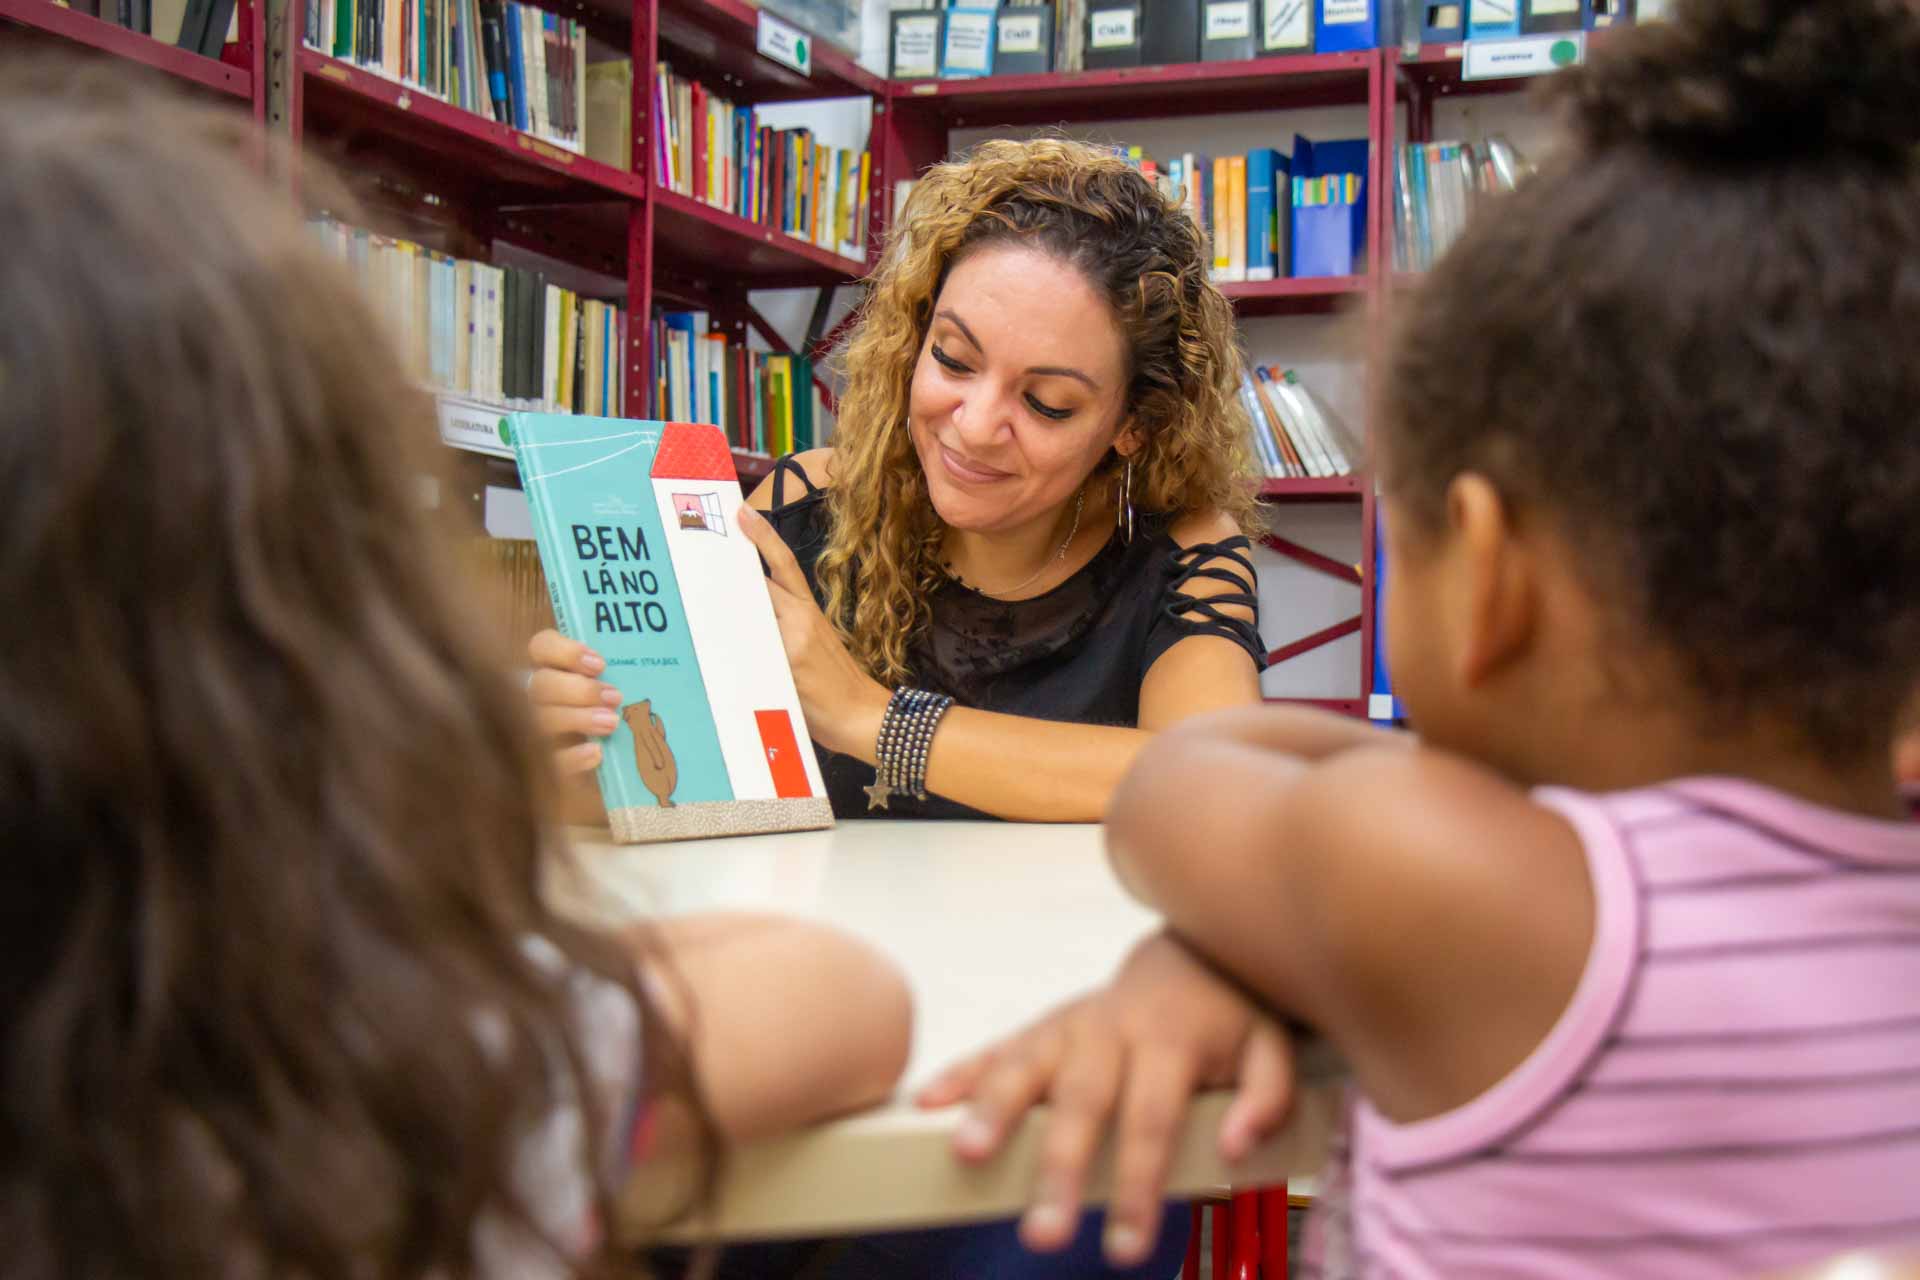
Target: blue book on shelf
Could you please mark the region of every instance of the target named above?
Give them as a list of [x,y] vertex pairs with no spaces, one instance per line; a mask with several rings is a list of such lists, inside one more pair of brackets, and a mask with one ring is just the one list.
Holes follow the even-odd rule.
[[1377,48],[1379,43],[1379,0],[1316,0],[1315,53],[1349,52]]
[[824,827],[832,824],[831,810],[774,616],[758,552],[735,525],[742,497],[725,435],[713,426],[562,415],[512,414],[502,422],[502,434],[514,451],[558,628],[601,654],[608,664],[601,678],[621,693],[620,724],[605,742],[598,778],[614,836],[623,843]]
[[1467,20],[1467,38],[1475,40],[1516,38],[1521,34],[1522,20],[1522,0],[1469,0]]
[[1292,275],[1300,278],[1351,275],[1364,258],[1366,227],[1366,177],[1370,146],[1366,139],[1313,142],[1296,135],[1292,160]]
[[1422,44],[1441,44],[1456,43],[1465,38],[1465,17],[1468,0],[1455,0],[1451,3],[1435,3],[1431,0],[1416,0],[1420,7],[1420,30]]
[[[1265,281],[1285,277],[1290,266],[1279,252],[1283,241],[1277,211],[1283,202],[1290,207],[1291,163],[1273,148],[1259,148],[1247,153],[1247,237],[1246,272],[1248,281]],[[1289,193],[1285,201],[1278,199],[1284,187]]]
[[521,25],[520,5],[513,0],[505,0],[503,7],[505,15],[504,26],[508,49],[508,75],[513,127],[523,132],[530,129],[523,43]]
[[1373,657],[1367,713],[1369,719],[1379,722],[1404,720],[1404,710],[1394,694],[1386,655],[1384,618],[1387,585],[1384,529],[1376,516],[1373,576],[1368,588],[1373,594],[1374,618]]

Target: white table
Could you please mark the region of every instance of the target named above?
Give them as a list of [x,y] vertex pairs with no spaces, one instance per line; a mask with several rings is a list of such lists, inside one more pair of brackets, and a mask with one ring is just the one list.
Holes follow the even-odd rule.
[[[947,1147],[962,1110],[922,1112],[906,1099],[940,1069],[1109,976],[1129,947],[1154,926],[1154,918],[1122,893],[1107,868],[1096,826],[881,821],[843,823],[830,831],[643,846],[611,846],[603,832],[576,831],[575,845],[601,911],[652,916],[716,909],[769,909],[828,922],[876,944],[904,968],[915,998],[915,1041],[899,1097],[878,1109],[732,1152],[715,1209],[685,1234],[735,1239],[829,1234],[1015,1216],[1028,1201],[1041,1125],[1033,1116],[1003,1155],[984,1167],[962,1167]],[[1326,1148],[1335,1101],[1327,1089],[1303,1089],[1289,1126],[1241,1166],[1231,1170],[1215,1154],[1215,1133],[1228,1096],[1215,1093],[1196,1100],[1171,1174],[1171,1196],[1275,1184],[1316,1172]],[[685,1173],[667,1164],[648,1171],[634,1194],[656,1207]],[[1093,1202],[1104,1200],[1108,1182],[1104,1161],[1089,1189]]]

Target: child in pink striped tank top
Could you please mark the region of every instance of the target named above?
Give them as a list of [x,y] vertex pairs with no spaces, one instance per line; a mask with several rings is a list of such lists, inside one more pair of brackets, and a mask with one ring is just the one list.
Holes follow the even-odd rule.
[[1111,983],[966,1063],[928,1091],[927,1102],[972,1101],[956,1146],[967,1160],[997,1151],[1026,1106],[1052,1103],[1027,1238],[1077,1211],[1089,1162],[1110,1127],[1116,1151],[1108,1250],[1121,1263],[1144,1253],[1185,1097],[1198,1086],[1238,1085],[1219,1140],[1230,1157],[1280,1122],[1288,1082],[1274,1048],[1281,1019],[1313,1025],[1350,1064],[1355,1102],[1316,1265],[1324,1275],[1419,1278],[1747,1277],[1796,1267],[1851,1249],[1920,1245],[1920,832],[1888,767],[1920,669],[1920,8],[1907,0],[1680,0],[1673,22],[1617,32],[1549,84],[1572,137],[1518,193],[1482,203],[1465,235],[1403,305],[1383,376],[1375,432],[1387,557],[1386,644],[1417,738],[1278,706],[1219,714],[1163,733],[1140,756],[1108,815],[1109,856],[1127,889],[1166,918]]

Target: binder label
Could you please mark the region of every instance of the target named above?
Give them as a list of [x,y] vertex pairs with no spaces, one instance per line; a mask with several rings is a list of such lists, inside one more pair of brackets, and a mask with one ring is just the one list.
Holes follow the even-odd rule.
[[[895,77],[930,77],[938,74],[938,48],[941,19],[938,14],[917,15],[898,17],[893,31],[894,41],[892,73]],[[926,86],[927,91],[932,92],[932,86]]]
[[1325,0],[1322,22],[1326,25],[1342,25],[1361,24],[1370,20],[1372,0]]
[[991,10],[952,8],[947,11],[945,55],[941,70],[944,75],[984,75],[990,73],[993,48],[993,15]]
[[1269,50],[1292,48],[1306,48],[1310,42],[1310,13],[1308,7],[1309,0],[1264,0],[1264,47]]
[[1009,14],[998,17],[998,52],[1005,54],[1040,53],[1041,18],[1036,14]]
[[1090,44],[1093,49],[1104,49],[1125,47],[1137,43],[1135,12],[1132,8],[1094,12],[1091,21]]
[[1205,40],[1245,39],[1251,34],[1251,0],[1217,0],[1206,5]]

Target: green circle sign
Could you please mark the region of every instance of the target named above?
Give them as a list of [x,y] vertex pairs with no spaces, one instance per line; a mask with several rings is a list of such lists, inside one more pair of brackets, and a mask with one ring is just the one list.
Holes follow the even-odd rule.
[[1550,49],[1550,58],[1556,67],[1566,67],[1575,64],[1579,59],[1579,47],[1575,41],[1563,39],[1555,42]]
[[794,44],[795,56],[796,61],[804,66],[808,61],[808,51],[806,41],[802,39],[796,39]]

